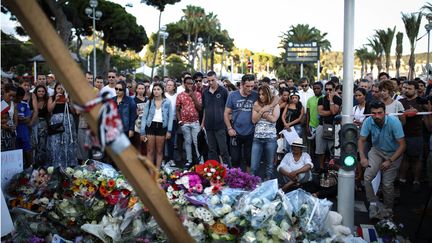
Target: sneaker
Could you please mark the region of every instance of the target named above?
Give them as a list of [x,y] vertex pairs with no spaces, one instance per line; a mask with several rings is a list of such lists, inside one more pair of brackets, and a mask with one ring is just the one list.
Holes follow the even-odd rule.
[[170,160],[167,164],[172,167],[175,167],[176,165],[174,160]]
[[379,219],[378,214],[378,208],[376,204],[370,204],[369,209],[369,218],[372,219]]
[[413,182],[412,191],[415,193],[417,193],[421,191],[421,186],[419,182],[415,181]]
[[184,164],[184,169],[189,169],[191,167],[192,163],[193,162],[189,161]]

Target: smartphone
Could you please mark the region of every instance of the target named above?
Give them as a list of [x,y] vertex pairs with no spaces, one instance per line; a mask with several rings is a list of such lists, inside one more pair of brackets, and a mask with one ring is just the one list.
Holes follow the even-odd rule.
[[66,98],[65,95],[60,95],[58,102],[61,103],[65,103],[66,102]]

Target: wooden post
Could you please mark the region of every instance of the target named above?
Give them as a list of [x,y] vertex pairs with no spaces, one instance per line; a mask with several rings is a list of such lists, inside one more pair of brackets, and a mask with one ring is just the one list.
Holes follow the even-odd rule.
[[[35,0],[7,0],[3,2],[12,12],[18,19],[21,24],[26,30],[32,41],[47,61],[50,66],[73,100],[79,104],[84,104],[95,96],[78,64],[73,60],[64,44],[55,31],[48,19]],[[194,241],[183,226],[164,193],[155,182],[146,168],[138,159],[138,154],[135,148],[131,145],[119,154],[115,154],[112,148],[108,147],[108,152],[127,179],[156,220],[160,226],[166,233],[170,242],[192,242]],[[97,132],[97,117],[101,105],[97,105],[90,113],[84,113],[85,118],[87,119],[93,132]]]

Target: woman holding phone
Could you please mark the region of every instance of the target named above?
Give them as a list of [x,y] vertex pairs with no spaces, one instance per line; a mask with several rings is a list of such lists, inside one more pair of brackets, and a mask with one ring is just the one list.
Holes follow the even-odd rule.
[[[48,99],[48,111],[51,115],[48,125],[48,133],[47,144],[48,160],[47,164],[56,167],[60,166],[64,168],[69,167],[77,166],[77,142],[76,144],[77,137],[74,120],[71,112],[73,112],[72,107],[69,103],[69,100],[65,93],[63,86],[59,83],[57,83],[54,88],[54,95]],[[54,132],[50,130],[50,125],[58,124],[62,122],[63,131]]]

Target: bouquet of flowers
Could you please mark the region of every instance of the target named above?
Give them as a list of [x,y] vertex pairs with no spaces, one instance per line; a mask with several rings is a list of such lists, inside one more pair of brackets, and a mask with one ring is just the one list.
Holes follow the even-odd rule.
[[218,162],[214,160],[208,160],[203,164],[197,165],[195,168],[195,172],[211,182],[218,183],[223,182],[224,178],[226,177],[227,169],[222,165]]
[[225,178],[225,183],[228,187],[233,188],[238,188],[246,190],[254,190],[261,181],[261,178],[257,176],[254,176],[245,172],[242,172],[240,168],[231,168],[233,169],[229,169]]
[[375,226],[376,232],[377,230],[378,235],[384,238],[387,237],[395,238],[400,232],[401,225],[396,225],[392,220],[388,219],[382,219],[384,220],[380,220]]

